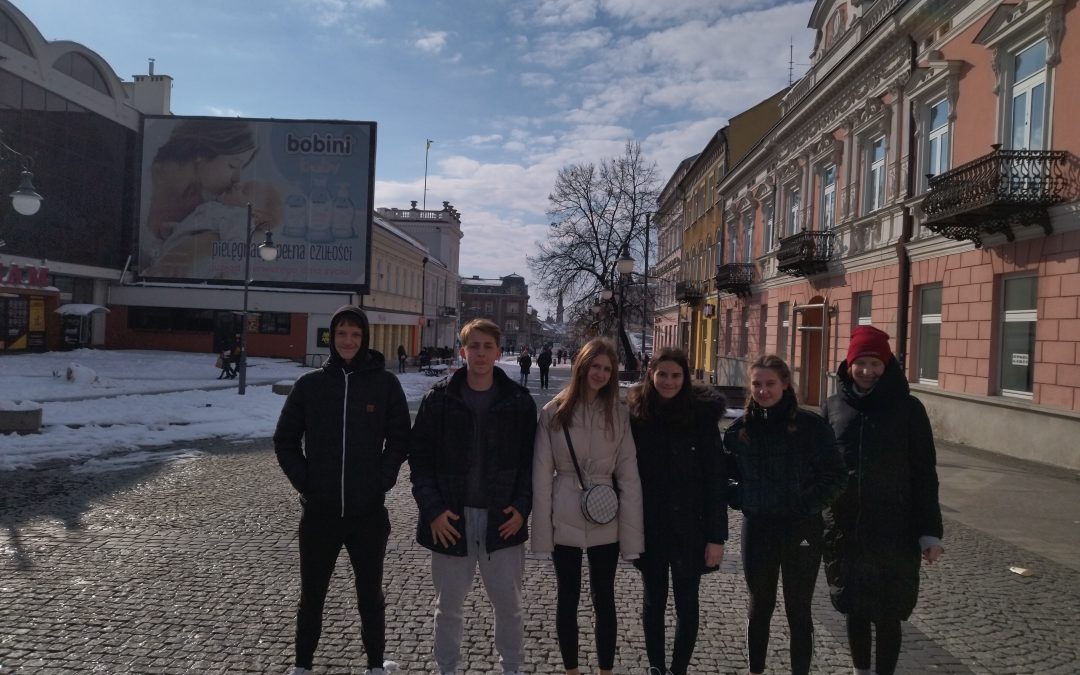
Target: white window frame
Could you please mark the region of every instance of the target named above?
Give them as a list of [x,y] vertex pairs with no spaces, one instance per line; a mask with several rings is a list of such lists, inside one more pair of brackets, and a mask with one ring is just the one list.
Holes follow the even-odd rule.
[[790,328],[790,302],[783,302],[778,304],[777,318],[778,320],[778,331],[777,354],[782,358],[787,358],[787,352],[789,348]]
[[[925,150],[926,160],[923,173],[936,176],[946,172],[951,168],[952,151],[951,147],[952,137],[952,127],[950,103],[948,98],[940,98],[925,106],[924,121],[926,130]],[[944,115],[944,123],[932,129],[933,110],[939,106],[945,106]]]
[[754,219],[754,211],[752,209],[742,212],[742,227],[744,239],[743,244],[744,262],[750,263],[753,259],[753,241]]
[[[937,386],[940,380],[922,377],[922,370],[921,361],[924,347],[922,337],[922,327],[926,325],[942,325],[942,313],[928,314],[924,314],[921,307],[924,295],[927,290],[936,289],[943,290],[942,284],[929,284],[919,288],[919,301],[920,305],[918,329],[918,333],[920,337],[917,347],[918,351],[916,355],[915,365],[918,372],[918,383]],[[940,378],[940,332],[939,335],[938,364],[938,374]]]
[[782,237],[790,237],[797,233],[797,227],[798,213],[801,207],[801,191],[800,186],[796,183],[792,183],[785,186],[785,219],[782,225],[784,232]]
[[[1005,122],[1003,126],[1004,138],[1004,147],[1012,149],[1043,150],[1049,147],[1049,118],[1050,100],[1049,67],[1044,62],[1040,70],[1020,82],[1014,81],[1017,56],[1033,48],[1041,42],[1049,48],[1045,37],[1027,41],[1021,47],[1008,50],[1008,65],[1006,69],[1007,85],[1005,89],[1005,95],[1001,97]],[[1014,108],[1016,99],[1021,94],[1027,96],[1028,121],[1026,125],[1025,140],[1020,146],[1016,142]],[[1031,93],[1040,85],[1043,89],[1042,109],[1037,113],[1041,127],[1041,140],[1037,145],[1031,145],[1031,121],[1036,118],[1031,114]]]
[[765,200],[762,205],[764,226],[762,253],[773,251],[776,246],[775,217],[775,211],[776,201],[774,196]]
[[[1001,295],[999,309],[1000,313],[999,328],[999,334],[1003,337],[998,342],[998,352],[996,362],[998,366],[998,379],[1001,380],[1001,363],[1003,355],[1001,352],[1004,348],[1004,324],[1009,323],[1037,323],[1037,294],[1038,282],[1037,278],[1029,274],[1002,278]],[[1024,279],[1036,279],[1036,308],[1020,310],[1005,310],[1005,303],[1006,296],[1005,287],[1008,283]],[[1000,394],[1006,397],[1032,400],[1034,391],[1010,390],[1000,386]],[[1034,369],[1034,353],[1028,354],[1029,362],[1028,368]]]
[[749,354],[749,339],[750,317],[749,307],[744,305],[741,310],[740,319],[739,355],[745,359]]
[[[852,315],[854,326],[872,325],[872,292],[860,292],[853,295]],[[861,309],[860,304],[864,298],[870,300],[870,309],[871,313],[867,315],[863,315],[859,313]]]
[[[821,168],[820,174],[822,183],[821,188],[821,209],[819,227],[821,231],[827,231],[832,229],[836,223],[836,193],[838,170],[836,164],[829,164]],[[832,182],[828,183],[825,182],[831,170]]]
[[[888,153],[888,146],[885,135],[879,134],[867,139],[865,154],[865,174],[866,178],[865,185],[864,215],[869,214],[882,208],[885,204],[886,164]],[[874,159],[875,149],[880,142],[882,153],[881,159]]]
[[738,244],[738,221],[733,219],[729,224],[727,247],[727,262],[733,264],[737,262]]
[[767,344],[768,320],[768,304],[761,304],[759,310],[759,317],[760,329],[758,349],[759,353],[763,354]]

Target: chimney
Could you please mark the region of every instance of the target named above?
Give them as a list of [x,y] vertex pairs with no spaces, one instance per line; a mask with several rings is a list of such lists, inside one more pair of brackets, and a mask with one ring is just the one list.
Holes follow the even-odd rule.
[[155,59],[153,58],[149,58],[149,70],[148,74],[152,77],[154,74],[154,67]]

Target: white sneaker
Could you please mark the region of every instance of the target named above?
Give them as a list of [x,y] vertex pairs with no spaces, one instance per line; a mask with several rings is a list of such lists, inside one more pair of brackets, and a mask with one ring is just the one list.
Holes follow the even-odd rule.
[[397,662],[386,660],[381,668],[373,668],[365,671],[365,675],[386,675],[389,673],[395,672],[399,670],[399,665]]

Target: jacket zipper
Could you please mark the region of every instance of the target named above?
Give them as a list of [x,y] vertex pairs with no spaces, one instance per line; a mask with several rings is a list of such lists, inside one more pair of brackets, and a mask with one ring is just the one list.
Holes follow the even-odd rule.
[[346,437],[348,401],[349,379],[350,373],[343,371],[343,375],[345,379],[345,393],[343,400],[342,435],[341,462],[341,517],[344,518],[345,514],[345,471],[346,449],[347,438]]
[[866,421],[866,416],[860,412],[859,440],[858,445],[857,495],[855,529],[855,538],[857,542],[861,538],[859,525],[861,521],[862,507],[862,480],[864,472],[863,459],[863,434]]

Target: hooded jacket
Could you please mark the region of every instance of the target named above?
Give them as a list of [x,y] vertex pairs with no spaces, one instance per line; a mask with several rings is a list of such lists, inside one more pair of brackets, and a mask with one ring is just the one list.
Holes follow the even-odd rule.
[[[282,469],[300,496],[305,512],[350,517],[368,515],[383,508],[384,495],[395,484],[400,467],[407,457],[409,414],[405,396],[397,377],[386,371],[383,354],[369,348],[369,327],[366,315],[358,307],[346,306],[336,311],[331,320],[330,357],[322,368],[302,375],[295,383],[283,406],[273,438],[276,456]],[[333,338],[336,327],[345,316],[359,324],[363,332],[360,348],[351,363],[346,363],[336,349]]]
[[637,452],[637,463],[641,480],[644,510],[645,550],[643,557],[660,556],[684,574],[701,572],[706,543],[724,544],[728,536],[726,491],[727,481],[719,423],[725,409],[724,398],[710,389],[694,386],[688,401],[659,402],[653,405],[648,419],[635,416],[632,409],[630,421]]
[[825,569],[833,605],[843,613],[854,612],[862,616],[907,619],[915,606],[918,596],[921,536],[942,537],[943,528],[939,503],[934,440],[927,413],[921,402],[910,394],[909,386],[895,358],[891,358],[873,390],[863,395],[857,392],[845,360],[838,369],[839,392],[828,398],[822,412],[836,434],[849,473],[847,491],[825,512]]
[[[475,418],[462,395],[468,368],[461,368],[448,379],[433,386],[423,398],[412,431],[409,459],[413,494],[419,508],[416,538],[421,545],[433,551],[455,556],[467,556],[466,522],[463,517],[451,522],[462,536],[449,548],[435,544],[430,524],[447,509],[462,517],[465,504],[469,469],[468,460]],[[528,520],[531,507],[531,477],[533,442],[536,425],[536,406],[528,390],[514,382],[497,366],[492,372],[497,395],[487,415],[487,437],[484,443],[484,478],[489,506],[485,542],[488,553],[521,544],[528,539]],[[511,517],[502,510],[509,506],[514,507],[526,521],[514,536],[503,540],[497,529]]]
[[[729,457],[729,471],[738,481],[738,501],[745,516],[791,519],[806,518],[819,513],[840,494],[846,482],[846,469],[832,430],[821,417],[812,412],[799,408],[793,394],[788,389],[780,402],[770,408],[763,408],[753,401],[747,413],[728,428],[724,440]],[[794,409],[794,429],[790,428],[792,407]]]

